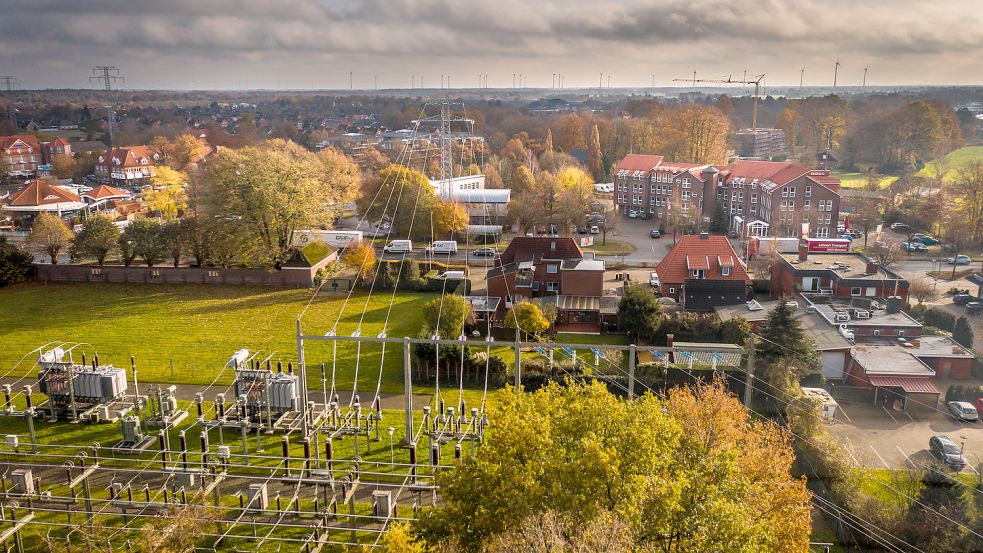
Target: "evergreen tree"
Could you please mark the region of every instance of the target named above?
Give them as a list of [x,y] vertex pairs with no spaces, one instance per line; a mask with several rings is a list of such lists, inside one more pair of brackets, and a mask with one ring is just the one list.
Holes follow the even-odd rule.
[[661,305],[655,297],[653,293],[640,284],[635,284],[626,288],[625,293],[619,304],[618,315],[619,326],[630,333],[636,339],[640,338],[650,340],[655,336],[663,322],[663,313]]
[[723,201],[717,201],[715,209],[711,216],[709,227],[710,232],[716,234],[723,234],[727,232],[728,228],[728,220],[727,215],[724,209]]
[[760,333],[757,349],[758,358],[765,363],[774,364],[784,360],[790,360],[805,368],[814,369],[820,366],[820,356],[810,337],[806,335],[800,323],[793,315],[793,309],[785,301],[781,301],[779,305],[768,315],[767,329]]
[[973,329],[965,316],[961,316],[956,321],[953,330],[953,339],[961,345],[967,348],[972,348],[974,339]]

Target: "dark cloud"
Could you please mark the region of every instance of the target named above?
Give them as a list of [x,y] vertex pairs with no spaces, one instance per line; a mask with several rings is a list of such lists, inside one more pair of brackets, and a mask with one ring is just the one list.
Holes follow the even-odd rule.
[[637,86],[650,82],[649,75],[686,75],[695,69],[707,75],[733,73],[747,68],[767,74],[769,82],[797,82],[800,66],[817,82],[839,54],[847,74],[871,67],[872,82],[973,83],[983,68],[983,19],[976,0],[951,0],[933,5],[920,0],[569,0],[495,0],[491,1],[435,0],[38,0],[6,7],[0,22],[0,72],[16,74],[25,86],[80,86],[92,64],[115,63],[130,77],[131,86],[196,86],[230,87],[252,79],[251,86],[273,86],[274,79],[329,88],[347,85],[347,71],[356,71],[364,87],[368,75],[379,75],[382,86],[406,86],[410,74],[425,74],[435,86],[441,73],[457,75],[461,86],[469,84],[478,73],[488,73],[490,84],[511,85],[511,72],[523,72],[531,76],[530,85],[548,86],[552,72],[564,72],[570,85],[594,83],[598,72],[614,73],[614,85]]

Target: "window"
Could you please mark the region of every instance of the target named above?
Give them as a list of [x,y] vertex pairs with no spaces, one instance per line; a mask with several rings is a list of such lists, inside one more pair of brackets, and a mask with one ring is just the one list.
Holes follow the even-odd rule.
[[789,188],[787,187],[783,187],[782,190],[782,197],[788,197],[789,195]]
[[903,337],[906,335],[906,331],[904,330],[898,330],[898,335],[899,337]]
[[851,290],[851,296],[861,296],[862,294],[862,288],[860,287],[852,287]]
[[757,215],[757,206],[753,204],[750,207],[749,211],[751,215]]
[[100,275],[101,273],[101,269],[97,268],[93,268],[90,273],[91,275],[96,276]]
[[810,198],[811,196],[812,190],[811,186],[807,186],[805,187],[805,191],[804,193],[806,198]]
[[795,207],[795,203],[794,200],[789,200],[788,206],[788,210],[790,211],[794,211]]
[[675,289],[672,287],[671,286],[668,290],[669,295],[670,294],[674,294],[675,293]]
[[688,178],[683,178],[682,181],[683,188],[690,188],[690,179]]
[[757,203],[758,199],[757,193],[751,193],[750,196],[750,202],[753,204]]
[[546,290],[549,292],[558,292],[559,290],[559,283],[557,282],[547,282],[546,285]]
[[804,200],[803,208],[805,211],[809,211],[811,207],[811,205],[810,200],[806,199],[807,200]]
[[219,276],[219,272],[217,271],[208,271],[208,277],[217,277]]
[[693,269],[692,274],[693,278],[699,279],[703,279],[705,277],[705,273],[703,269]]
[[551,241],[550,244],[550,249],[551,251],[555,251],[556,249],[556,243],[555,241]]
[[795,195],[796,189],[793,187],[789,187],[789,197],[795,197]]
[[511,307],[512,303],[512,298],[510,295],[506,295],[505,300],[506,307]]
[[160,276],[160,271],[158,270],[151,270],[150,273],[151,278],[159,278]]
[[739,202],[743,202],[744,200],[744,194],[743,192],[739,192],[738,196],[738,200]]
[[730,276],[731,272],[731,267],[727,266],[723,266],[725,267],[721,267],[721,275],[724,276]]
[[547,267],[547,273],[552,274],[556,274],[558,271],[558,265],[554,264],[548,264]]

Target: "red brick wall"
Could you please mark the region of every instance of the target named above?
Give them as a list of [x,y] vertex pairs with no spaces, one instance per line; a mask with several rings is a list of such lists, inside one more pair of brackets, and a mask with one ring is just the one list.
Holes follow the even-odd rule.
[[973,360],[968,358],[918,358],[924,363],[936,371],[936,379],[954,379],[961,380],[971,378]]
[[603,293],[603,271],[561,271],[561,286],[560,290],[563,295],[594,296],[601,296]]
[[781,261],[773,266],[771,284],[771,293],[775,298],[779,298],[792,295],[794,290],[794,269]]

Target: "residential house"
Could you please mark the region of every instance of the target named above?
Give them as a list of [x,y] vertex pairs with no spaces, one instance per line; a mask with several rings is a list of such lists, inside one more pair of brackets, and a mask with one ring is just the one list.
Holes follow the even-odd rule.
[[94,169],[97,176],[110,179],[112,185],[118,187],[130,187],[148,185],[156,173],[156,164],[160,159],[160,154],[147,146],[132,146],[128,147],[118,147],[99,155],[95,163]]
[[42,154],[42,158],[45,164],[51,165],[57,156],[66,156],[73,157],[72,144],[60,137],[56,137],[50,141],[41,143]]
[[557,327],[572,330],[597,331],[602,321],[602,301],[605,264],[603,260],[586,258],[574,239],[569,237],[530,237],[518,236],[513,239],[488,273],[487,280],[488,296],[500,299],[495,317],[500,322],[509,308],[516,302],[538,298],[555,303],[558,310]]
[[744,265],[726,237],[702,234],[682,236],[655,268],[661,282],[658,291],[662,296],[671,298],[682,305],[687,311],[709,311],[718,306],[743,304],[747,301],[751,282]]
[[31,177],[37,175],[39,165],[43,164],[43,155],[39,142],[32,136],[28,135],[0,136],[0,159],[5,162],[6,176],[13,177]]

